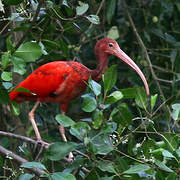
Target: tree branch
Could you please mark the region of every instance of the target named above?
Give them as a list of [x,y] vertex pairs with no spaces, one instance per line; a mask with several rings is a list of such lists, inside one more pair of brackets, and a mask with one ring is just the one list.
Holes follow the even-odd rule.
[[[20,164],[27,162],[29,162],[27,160],[23,158],[18,155],[17,155],[11,151],[7,149],[0,145],[0,153],[1,153],[12,158],[18,162]],[[29,170],[36,174],[38,176],[40,176],[46,173],[46,172],[40,169],[36,168],[30,168],[32,169],[27,169]]]

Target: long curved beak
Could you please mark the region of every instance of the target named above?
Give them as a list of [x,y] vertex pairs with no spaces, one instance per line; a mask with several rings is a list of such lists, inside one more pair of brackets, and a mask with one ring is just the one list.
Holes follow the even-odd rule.
[[114,55],[121,59],[123,61],[135,70],[138,74],[142,80],[144,84],[147,95],[149,95],[150,91],[149,93],[149,87],[145,77],[141,70],[139,68],[130,57],[121,50],[119,46],[117,46],[114,52]]

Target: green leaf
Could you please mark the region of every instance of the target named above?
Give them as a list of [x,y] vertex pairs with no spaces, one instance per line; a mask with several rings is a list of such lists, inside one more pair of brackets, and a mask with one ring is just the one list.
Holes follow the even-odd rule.
[[147,102],[148,104],[147,100],[147,96],[144,89],[139,87],[137,88],[137,92],[135,100],[137,105],[141,108],[146,110]]
[[112,89],[112,88],[115,84],[117,80],[117,66],[115,65],[113,65],[109,68],[108,68],[104,74],[103,78],[105,91],[108,91]]
[[96,96],[99,96],[101,93],[101,85],[99,84],[95,81],[90,78],[88,84],[89,82],[89,86],[90,88]]
[[71,134],[80,140],[83,141],[84,138],[87,137],[88,132],[91,128],[90,127],[87,123],[83,122],[79,122],[75,124],[71,127],[70,132]]
[[2,68],[5,69],[7,68],[5,67],[7,67],[9,63],[10,55],[8,52],[6,52],[2,55],[1,60]]
[[12,91],[23,92],[24,92],[32,94],[31,91],[25,88],[21,87],[15,89]]
[[20,165],[22,166],[19,167],[26,168],[38,168],[42,170],[48,170],[46,168],[42,163],[38,162],[26,162]]
[[108,32],[107,37],[115,40],[119,38],[119,32],[117,26],[112,26],[110,30]]
[[110,135],[104,134],[99,133],[101,134],[99,135],[94,136],[91,140],[91,146],[92,144],[94,154],[106,155],[112,151],[113,151],[114,148],[111,140],[109,136]]
[[169,173],[168,178],[167,176],[167,180],[177,180],[178,177],[177,177],[176,173],[172,172],[174,173]]
[[26,174],[22,174],[19,176],[19,180],[29,180],[33,178],[34,177],[36,176],[34,174],[24,173]]
[[180,111],[180,104],[178,103],[172,105],[173,112],[172,113],[172,117],[174,120],[178,120],[179,115]]
[[19,104],[15,103],[17,102],[11,101],[11,111],[14,115],[18,116],[20,113],[20,109]]
[[97,106],[97,102],[95,98],[91,96],[86,94],[87,95],[80,96],[83,98],[82,109],[83,111],[87,112],[91,112],[95,110]]
[[2,82],[3,87],[6,89],[10,89],[12,87],[12,83],[8,82]]
[[76,14],[78,15],[82,15],[88,10],[89,6],[87,3],[84,3],[80,1],[77,2],[79,2],[79,6],[76,7]]
[[170,173],[174,171],[172,170],[168,167],[162,162],[156,159],[155,162],[156,165],[161,169],[167,172],[171,172]]
[[6,44],[8,52],[9,51],[13,51],[14,50],[14,46],[12,42],[12,35],[8,36],[8,38],[6,40]]
[[164,157],[171,158],[175,158],[173,154],[166,150],[162,148],[158,148],[160,149],[156,149],[151,152],[153,154],[160,154],[164,156]]
[[114,176],[114,175],[110,177],[104,176],[106,177],[100,177],[100,179],[98,180],[113,180]]
[[59,47],[62,51],[64,55],[68,58],[70,53],[69,50],[68,45],[62,40],[64,39],[59,39],[59,46],[58,44]]
[[58,116],[57,114],[55,118],[57,122],[61,125],[65,127],[69,127],[75,124],[75,123],[72,119],[67,116],[62,114],[58,114]]
[[70,142],[57,142],[55,143],[54,143],[49,147],[47,155],[47,158],[53,161],[57,161],[62,159],[63,158],[64,158],[77,147],[77,144]]
[[11,59],[12,62],[14,66],[13,68],[13,72],[17,72],[18,74],[23,75],[26,73],[26,64],[24,60],[20,58],[14,57],[14,55]]
[[105,161],[99,161],[98,164],[98,168],[105,172],[113,173],[117,173],[116,172],[112,163],[113,162]]
[[88,15],[90,16],[85,16],[91,23],[96,24],[100,24],[100,21],[98,16],[96,15]]
[[108,24],[111,24],[112,19],[115,13],[116,5],[116,0],[108,0],[107,4],[107,8],[106,15]]
[[93,127],[94,129],[98,129],[102,124],[103,120],[103,115],[102,111],[98,110],[97,108],[92,117],[93,122],[92,120]]
[[9,95],[6,89],[5,89],[0,86],[0,104],[8,104],[9,102]]
[[120,124],[125,127],[130,125],[132,121],[132,113],[130,112],[126,103],[123,103],[119,104],[117,113],[116,113],[112,116],[113,120],[114,121],[118,123],[119,124]]
[[41,57],[42,54],[40,46],[37,43],[33,42],[27,42],[23,44],[21,44],[21,45],[15,52],[13,55],[17,57],[22,58],[24,61],[29,62],[34,62]]
[[170,59],[173,65],[174,65],[175,60],[177,55],[177,49],[173,49],[170,54]]
[[137,94],[136,90],[137,92],[137,87],[132,87],[134,88],[130,88],[120,89],[120,90],[123,95],[123,98],[121,99],[126,99],[135,98]]
[[123,98],[123,94],[119,91],[114,91],[114,92],[110,94],[110,95],[106,97],[105,104],[111,104],[116,102]]
[[127,174],[135,174],[140,172],[149,170],[151,168],[147,165],[143,164],[137,164],[139,165],[134,165],[127,170],[122,173]]
[[5,0],[5,2],[4,0],[5,4],[12,5],[17,5],[23,2],[25,0]]
[[1,75],[2,80],[7,81],[11,81],[12,79],[12,72],[9,72],[3,71]]
[[159,94],[154,94],[156,95],[151,96],[151,109],[153,109],[157,99],[158,95]]
[[75,176],[71,174],[67,173],[69,174],[67,174],[63,172],[56,172],[50,175],[51,180],[76,180]]

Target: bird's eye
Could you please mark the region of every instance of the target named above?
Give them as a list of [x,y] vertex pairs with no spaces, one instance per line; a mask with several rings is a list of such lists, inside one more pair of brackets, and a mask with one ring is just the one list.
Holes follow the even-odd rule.
[[112,48],[113,47],[113,43],[109,43],[109,47]]

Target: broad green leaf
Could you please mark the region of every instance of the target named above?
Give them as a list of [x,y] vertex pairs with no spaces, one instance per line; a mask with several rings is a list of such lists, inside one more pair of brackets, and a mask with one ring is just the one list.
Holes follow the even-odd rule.
[[13,67],[13,72],[17,72],[18,74],[23,75],[26,73],[26,65],[25,61],[21,58],[18,58],[13,56],[11,59],[12,62],[14,66]]
[[20,109],[19,104],[15,103],[17,102],[11,101],[11,111],[14,115],[18,116],[20,113]]
[[22,92],[31,93],[32,95],[31,91],[25,88],[21,87],[15,89],[12,91]]
[[123,98],[123,94],[119,91],[114,91],[114,92],[110,94],[110,95],[106,97],[105,104],[111,104],[116,102]]
[[19,176],[19,180],[29,180],[33,178],[34,177],[36,176],[34,174],[24,173],[26,174],[22,174]]
[[107,161],[103,160],[105,161],[99,161],[98,164],[98,168],[105,172],[113,173],[117,173],[116,172],[115,170],[112,162]]
[[147,102],[148,104],[147,100],[147,96],[144,89],[139,87],[138,89],[137,87],[137,92],[135,100],[137,105],[141,108],[145,109],[146,111]]
[[8,82],[2,82],[3,87],[6,89],[10,89],[12,87],[12,83]]
[[63,172],[56,172],[50,175],[51,180],[76,180],[75,176],[72,174],[67,173],[69,174],[67,174]]
[[71,134],[80,140],[83,141],[83,139],[87,136],[88,132],[91,128],[90,127],[87,123],[83,122],[79,122],[75,124],[71,127],[70,132]]
[[57,161],[62,159],[63,158],[64,158],[77,147],[77,144],[70,142],[55,142],[57,143],[53,143],[49,148],[47,154],[47,158],[53,161]]
[[108,68],[104,74],[103,78],[105,91],[108,91],[112,89],[115,84],[117,80],[117,66],[115,65],[113,65],[109,68]]
[[156,149],[151,152],[153,154],[161,154],[165,157],[171,158],[175,158],[173,154],[170,152],[162,148],[158,148],[160,149]]
[[9,72],[3,71],[1,75],[2,80],[7,81],[11,81],[12,79],[12,72]]
[[76,14],[78,15],[82,15],[88,10],[89,6],[87,3],[84,3],[80,1],[77,2],[79,2],[79,6],[76,7]]
[[62,114],[58,114],[58,116],[57,114],[55,118],[57,122],[61,125],[65,127],[69,127],[75,124],[75,123],[72,119],[67,116]]
[[140,172],[149,170],[151,168],[147,165],[143,164],[137,164],[139,165],[134,165],[132,166],[127,170],[122,173],[126,174],[135,174]]
[[153,110],[155,104],[158,96],[158,94],[154,94],[156,95],[151,96],[151,109]]
[[117,26],[112,26],[110,30],[108,32],[107,37],[115,40],[119,38],[119,32]]
[[96,110],[93,115],[92,117],[92,121],[93,127],[94,129],[98,129],[102,124],[103,120],[103,115],[102,111],[101,111],[97,109]]
[[119,124],[120,124],[125,127],[131,124],[132,120],[132,113],[130,112],[126,103],[122,103],[120,104],[119,104],[118,108],[118,112],[116,113],[112,116],[113,120],[114,121],[118,123]]
[[83,111],[87,112],[91,112],[95,110],[97,106],[97,102],[95,98],[89,95],[85,95],[81,96],[83,98],[82,109]]
[[90,78],[88,84],[89,82],[89,86],[90,88],[96,96],[99,96],[101,92],[101,85],[99,84],[95,81]]
[[96,24],[100,24],[100,21],[98,16],[96,15],[88,15],[90,16],[85,16],[91,23]]
[[172,118],[175,120],[177,120],[179,116],[180,110],[180,104],[178,103],[174,104],[172,106],[173,111],[172,114]]
[[109,136],[110,135],[104,134],[100,134],[102,135],[97,135],[91,139],[91,145],[93,148],[93,152],[96,154],[105,155],[112,151],[113,151],[114,147],[113,146],[112,141]]
[[106,176],[104,177],[100,177],[100,179],[98,180],[113,180],[114,176],[114,175],[110,177]]
[[0,104],[8,104],[9,102],[9,95],[6,89],[5,89],[0,86]]
[[163,163],[165,162],[162,162],[156,159],[155,162],[156,165],[161,169],[167,172],[171,172],[170,173],[174,171],[172,170]]
[[100,133],[101,134],[112,134],[117,128],[117,124],[114,122],[108,122],[108,123],[104,125]]
[[114,15],[116,6],[116,0],[108,0],[107,3],[107,8],[106,15],[108,24],[111,24],[112,19]]
[[33,42],[27,42],[23,44],[21,44],[21,45],[15,52],[13,55],[17,57],[22,58],[24,61],[29,62],[34,62],[41,57],[42,54],[40,46],[37,43]]
[[180,159],[180,149],[178,149],[177,148],[176,153]]
[[134,88],[130,88],[120,89],[120,91],[123,95],[123,98],[121,99],[126,99],[135,98],[137,94],[136,90],[137,92],[137,87],[132,87]]
[[1,56],[1,60],[2,68],[5,69],[6,69],[7,65],[8,67],[9,60],[11,55],[7,52],[6,52]]
[[38,168],[42,170],[48,170],[46,168],[42,163],[38,162],[26,162],[20,165],[22,166],[19,167],[26,168]]

